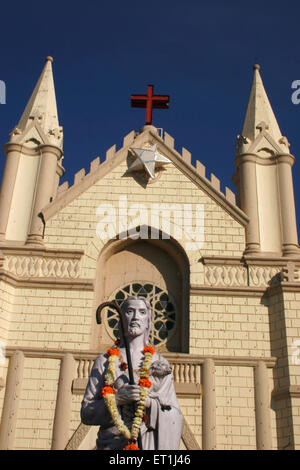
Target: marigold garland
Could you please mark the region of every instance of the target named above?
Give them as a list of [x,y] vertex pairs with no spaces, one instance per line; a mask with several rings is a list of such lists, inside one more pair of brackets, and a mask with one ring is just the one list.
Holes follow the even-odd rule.
[[[102,390],[101,394],[104,400],[114,422],[119,431],[129,440],[129,444],[123,449],[128,450],[139,450],[139,447],[135,443],[137,440],[140,428],[143,420],[145,421],[145,409],[148,392],[152,385],[151,381],[148,379],[149,375],[149,371],[152,361],[152,357],[155,353],[155,349],[149,345],[142,350],[145,356],[140,372],[140,378],[139,382],[140,388],[140,398],[137,405],[132,425],[131,432],[128,428],[120,415],[116,402],[115,393],[113,387],[116,371],[116,363],[119,358],[120,361],[120,352],[117,346],[108,349],[107,353],[108,357],[108,366],[105,378],[105,385]],[[122,371],[127,369],[127,364],[122,361],[121,367]]]
[[141,379],[139,380],[139,384],[141,387],[145,387],[150,388],[152,386],[152,382],[147,379]]
[[127,445],[126,445],[124,449],[125,450],[140,450],[138,446],[136,444],[132,443]]
[[119,356],[119,349],[115,347],[116,348],[109,348],[107,351],[108,356]]
[[155,351],[155,350],[154,348],[150,346],[145,346],[143,352],[145,353],[150,352],[151,355],[153,355]]
[[108,394],[113,394],[115,393],[114,389],[110,386],[106,386],[102,388],[102,392],[101,393],[102,397],[104,397]]

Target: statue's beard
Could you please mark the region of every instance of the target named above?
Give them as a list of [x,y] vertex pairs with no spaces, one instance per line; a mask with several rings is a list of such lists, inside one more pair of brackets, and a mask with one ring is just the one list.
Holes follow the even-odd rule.
[[147,329],[147,325],[144,322],[134,321],[128,325],[128,333],[129,337],[134,338],[145,335]]
[[140,325],[135,324],[133,325],[128,327],[128,333],[131,337],[135,337],[141,335],[143,333]]

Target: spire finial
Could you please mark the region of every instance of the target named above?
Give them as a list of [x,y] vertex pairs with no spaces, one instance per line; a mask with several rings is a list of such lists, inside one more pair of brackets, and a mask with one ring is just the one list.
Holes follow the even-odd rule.
[[260,68],[259,64],[255,63],[253,66],[254,71],[254,75],[246,114],[242,134],[244,137],[249,139],[253,142],[256,138],[259,132],[259,125],[262,121],[268,125],[268,132],[277,143],[278,143],[282,135],[272,108],[263,84],[261,76],[259,72]]
[[43,70],[40,76],[29,100],[21,117],[17,126],[20,134],[26,134],[26,141],[30,141],[30,137],[27,134],[27,129],[32,127],[33,122],[37,119],[39,125],[46,136],[58,146],[62,146],[62,131],[58,119],[55,91],[52,68],[53,57],[47,56]]

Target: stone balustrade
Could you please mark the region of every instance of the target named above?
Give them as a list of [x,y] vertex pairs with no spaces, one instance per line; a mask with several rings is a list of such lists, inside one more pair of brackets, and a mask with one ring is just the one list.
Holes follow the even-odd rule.
[[[270,402],[271,393],[269,389],[268,368],[273,368],[276,362],[276,358],[234,357],[221,356],[211,357],[174,353],[164,353],[172,367],[175,386],[178,396],[185,397],[202,397],[202,449],[215,449],[217,445],[216,438],[216,401],[215,370],[216,366],[225,365],[252,367],[255,386],[255,406],[257,445],[257,449],[271,449]],[[52,449],[65,449],[68,443],[71,414],[72,393],[83,394],[93,363],[99,352],[92,351],[88,352],[72,350],[41,350],[33,348],[21,348],[7,347],[6,354],[9,358],[9,362],[2,418],[0,432],[0,449],[13,449],[18,416],[18,408],[21,394],[24,363],[25,358],[51,358],[60,361],[60,371],[57,389],[56,407],[53,424]],[[191,434],[186,421],[183,429]]]

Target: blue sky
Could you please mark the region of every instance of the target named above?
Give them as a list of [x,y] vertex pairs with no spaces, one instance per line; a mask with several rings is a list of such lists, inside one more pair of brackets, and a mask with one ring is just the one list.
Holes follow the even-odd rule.
[[[300,4],[296,1],[257,1],[245,2],[230,0],[165,0],[146,2],[133,0],[108,2],[98,1],[56,1],[46,2],[30,1],[1,4],[1,56],[0,79],[6,82],[6,105],[0,105],[0,138],[1,146],[8,141],[8,134],[17,123],[44,65],[46,55],[54,56],[53,67],[60,124],[64,127],[64,165],[66,173],[62,181],[67,180],[72,184],[74,173],[84,167],[89,171],[89,162],[97,156],[104,158],[106,150],[114,144],[121,147],[123,136],[133,129],[137,131],[144,124],[145,110],[130,108],[130,93],[145,93],[147,84],[154,84],[156,94],[170,94],[170,110],[154,110],[154,125],[162,128],[175,138],[175,148],[180,151],[183,145],[192,153],[193,161],[199,160],[207,167],[207,177],[212,171],[221,181],[221,190],[228,186],[233,190],[234,156],[236,136],[242,129],[253,76],[252,64],[259,63],[264,84],[282,132],[291,144],[291,153],[297,158],[293,169],[297,212],[300,226],[300,165],[297,161],[300,157],[300,105],[294,105],[291,100],[293,80],[300,80],[299,28]],[[3,171],[4,155],[2,151],[0,175]]]

